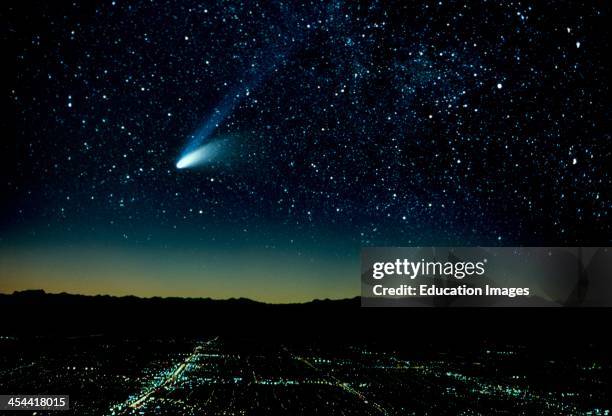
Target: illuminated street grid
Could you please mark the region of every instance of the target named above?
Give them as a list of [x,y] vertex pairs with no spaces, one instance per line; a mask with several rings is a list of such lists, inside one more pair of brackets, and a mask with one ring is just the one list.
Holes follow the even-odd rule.
[[441,347],[400,348],[367,343],[290,343],[221,337],[208,337],[200,339],[165,338],[161,339],[111,339],[103,337],[89,337],[65,339],[23,339],[2,336],[0,340],[0,392],[70,394],[72,410],[61,415],[343,415],[538,414],[574,414],[609,415],[610,363],[601,353],[587,347],[579,354],[551,354],[547,357],[524,346],[499,346],[485,345],[477,349]]

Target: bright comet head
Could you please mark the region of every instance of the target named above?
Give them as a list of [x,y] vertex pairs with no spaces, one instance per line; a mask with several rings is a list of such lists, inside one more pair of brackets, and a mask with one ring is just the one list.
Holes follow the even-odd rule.
[[205,153],[206,153],[204,148],[199,148],[182,156],[178,161],[176,165],[177,169],[182,169],[192,167],[198,165],[205,157]]
[[225,140],[221,140],[206,144],[194,150],[184,153],[177,162],[175,167],[178,169],[192,168],[211,162],[218,155],[221,149],[221,145]]

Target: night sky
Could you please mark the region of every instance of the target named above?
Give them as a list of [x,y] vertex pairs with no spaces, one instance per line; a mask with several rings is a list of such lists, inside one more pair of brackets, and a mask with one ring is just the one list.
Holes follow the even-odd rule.
[[5,63],[8,98],[2,119],[2,219],[0,223],[0,292],[37,288],[57,292],[179,296],[244,297],[277,302],[356,296],[359,292],[359,250],[361,246],[451,245],[608,245],[612,238],[610,94],[609,2],[562,3],[503,1],[361,3],[355,2],[260,2],[116,1],[99,2],[9,2],[2,5],[2,38]]

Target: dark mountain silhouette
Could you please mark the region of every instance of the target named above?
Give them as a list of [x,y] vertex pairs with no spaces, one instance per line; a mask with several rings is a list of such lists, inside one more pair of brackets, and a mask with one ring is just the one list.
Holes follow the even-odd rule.
[[304,303],[282,304],[269,304],[244,298],[234,298],[228,299],[160,297],[142,298],[134,296],[82,295],[64,293],[50,294],[42,290],[28,290],[0,295],[0,316],[4,317],[2,328],[5,332],[53,334],[95,332],[162,333],[173,332],[186,334],[230,331],[234,329],[242,331],[257,331],[272,327],[290,329],[289,322],[303,327],[314,324],[321,316],[339,316],[352,310],[359,310],[360,298],[336,300],[315,300]]
[[223,299],[176,297],[153,297],[143,298],[131,295],[123,296],[101,295],[88,295],[72,294],[63,292],[58,294],[46,293],[43,289],[32,290],[16,291],[11,294],[0,294],[0,304],[15,305],[25,302],[43,303],[48,305],[85,304],[102,304],[106,303],[117,305],[125,304],[147,306],[161,303],[183,305],[197,305],[203,307],[254,307],[258,308],[273,307],[309,307],[314,306],[319,307],[324,306],[360,306],[360,297],[335,300],[325,299],[321,300],[317,299],[302,303],[268,303],[256,301],[248,298],[235,298]]
[[246,336],[262,336],[286,340],[298,337],[309,339],[343,338],[357,336],[379,340],[400,338],[419,343],[441,340],[450,344],[486,338],[507,339],[513,342],[528,341],[533,333],[564,343],[571,343],[586,335],[590,339],[605,334],[602,323],[608,321],[612,314],[612,308],[362,308],[359,297],[337,300],[314,300],[310,302],[290,304],[268,304],[243,298],[222,300],[203,298],[141,298],[134,296],[117,297],[104,295],[90,296],[63,293],[50,295],[41,290],[30,290],[0,295],[0,336],[75,335],[101,334],[142,335],[179,335],[240,334]]

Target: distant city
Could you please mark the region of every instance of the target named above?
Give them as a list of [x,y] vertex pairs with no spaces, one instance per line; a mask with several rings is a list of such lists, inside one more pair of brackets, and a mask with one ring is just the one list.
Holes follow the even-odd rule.
[[270,339],[213,336],[200,338],[164,337],[109,337],[100,335],[77,337],[0,337],[0,392],[20,394],[69,394],[71,410],[62,412],[16,412],[16,414],[109,415],[444,415],[540,414],[610,415],[610,362],[605,353],[592,346],[586,346],[580,354],[536,351],[524,345],[483,344],[478,348],[452,348],[441,345],[431,345],[412,348],[409,342],[391,345],[366,342],[294,341],[283,343]]

